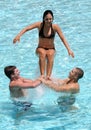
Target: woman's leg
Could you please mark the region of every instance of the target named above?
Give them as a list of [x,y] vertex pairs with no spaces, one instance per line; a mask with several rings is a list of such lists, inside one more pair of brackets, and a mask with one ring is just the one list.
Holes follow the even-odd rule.
[[41,76],[44,77],[45,71],[46,59],[46,50],[41,48],[37,48],[37,51],[36,51],[39,56],[39,64]]
[[46,75],[47,73],[47,79],[51,79],[50,78],[52,71],[54,59],[55,50],[53,49],[49,49],[51,50],[47,50],[47,70]]

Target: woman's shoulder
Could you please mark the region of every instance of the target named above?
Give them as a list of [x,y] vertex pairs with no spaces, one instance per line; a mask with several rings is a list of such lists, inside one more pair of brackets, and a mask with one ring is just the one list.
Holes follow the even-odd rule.
[[59,27],[59,25],[57,24],[52,24],[53,27]]
[[53,29],[56,31],[60,28],[58,24],[52,24]]
[[39,24],[39,25],[43,22],[39,21],[37,22],[35,22],[35,24]]
[[29,25],[30,26],[36,27],[39,28],[42,22],[38,21],[39,22],[35,22]]
[[39,21],[40,22],[35,22],[35,25],[40,29],[43,24],[43,22]]

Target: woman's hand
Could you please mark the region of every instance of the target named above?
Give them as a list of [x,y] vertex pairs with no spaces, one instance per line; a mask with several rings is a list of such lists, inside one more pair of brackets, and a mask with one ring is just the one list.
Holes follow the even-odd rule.
[[13,40],[13,44],[14,43],[18,42],[16,41],[20,42],[20,36],[17,35]]
[[74,59],[74,54],[72,50],[68,50],[69,55],[71,55]]

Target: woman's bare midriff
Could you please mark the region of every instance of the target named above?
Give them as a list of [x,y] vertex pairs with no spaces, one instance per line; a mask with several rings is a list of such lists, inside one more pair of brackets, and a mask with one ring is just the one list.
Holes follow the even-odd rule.
[[39,38],[39,41],[38,48],[43,48],[54,49],[55,48],[54,43],[54,39],[43,38]]

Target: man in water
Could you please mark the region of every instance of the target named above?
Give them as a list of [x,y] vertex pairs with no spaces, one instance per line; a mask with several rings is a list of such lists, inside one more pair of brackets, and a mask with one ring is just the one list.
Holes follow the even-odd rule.
[[[63,79],[59,79],[55,81],[50,80],[46,80],[42,78],[41,79],[42,83],[44,83],[44,84],[58,92],[62,92],[65,93],[64,96],[59,97],[58,100],[57,99],[59,105],[63,106],[67,105],[70,106],[68,105],[73,105],[75,101],[75,97],[73,95],[79,92],[80,89],[79,86],[78,80],[83,77],[84,73],[82,69],[80,68],[75,68],[70,71],[72,72],[69,72],[69,74],[68,78],[61,80]],[[69,95],[71,96],[68,96]]]
[[[9,86],[10,94],[13,99],[17,99],[26,97],[27,95],[26,90],[30,88],[34,88],[41,84],[41,81],[39,79],[33,80],[35,81],[28,79],[24,78],[20,76],[20,73],[16,66],[6,66],[4,69],[5,74],[10,80]],[[32,105],[25,102],[21,103],[24,105],[24,104],[28,106]]]

